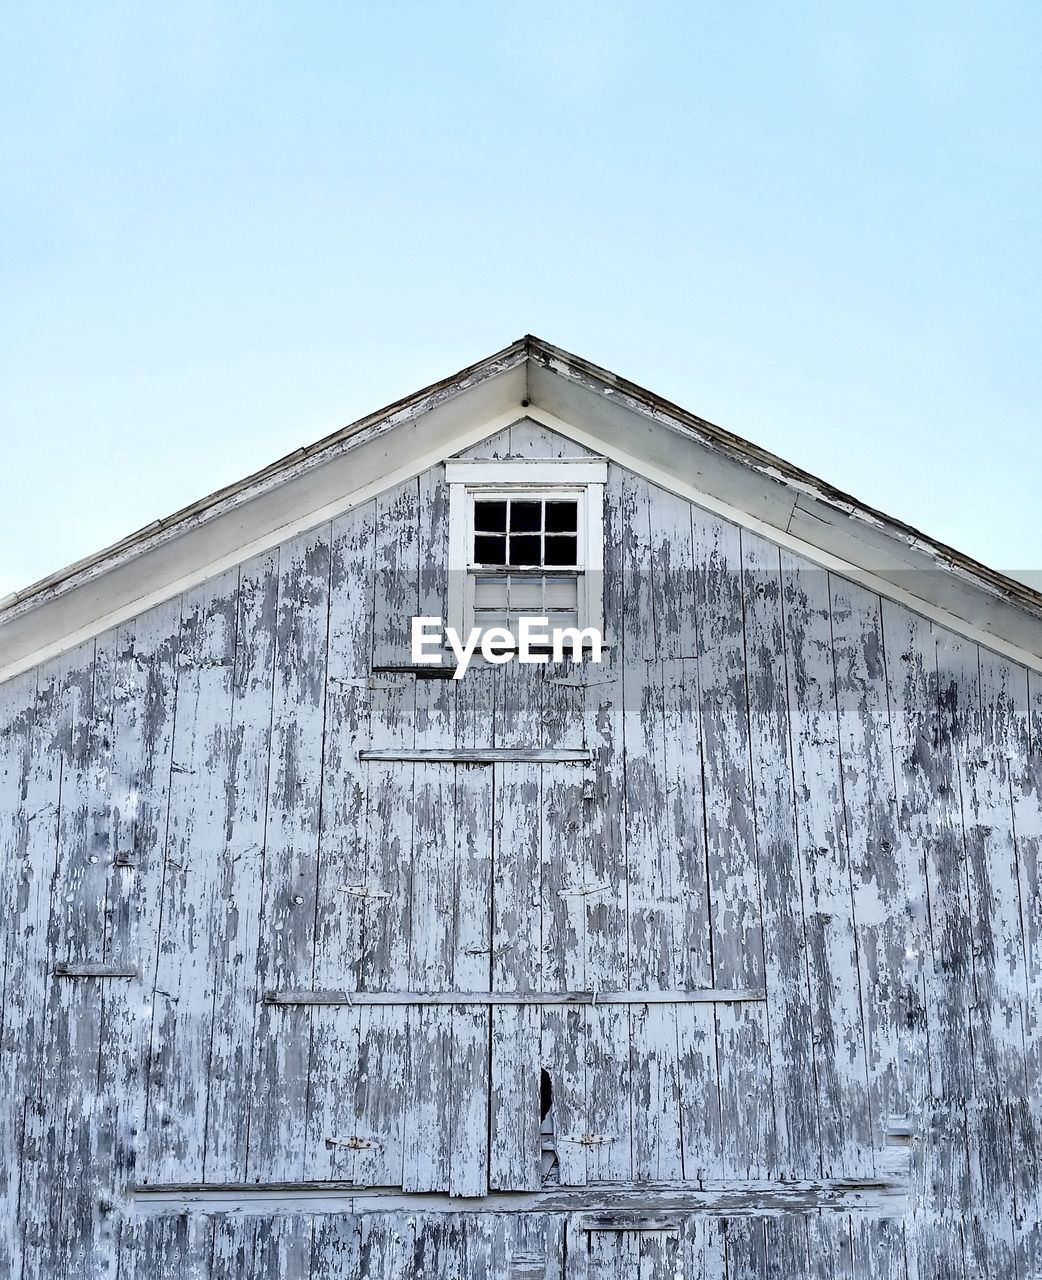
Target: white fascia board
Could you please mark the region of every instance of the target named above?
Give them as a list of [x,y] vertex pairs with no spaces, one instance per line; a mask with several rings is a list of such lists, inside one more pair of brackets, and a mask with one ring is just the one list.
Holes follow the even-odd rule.
[[42,599],[31,598],[0,617],[0,683],[9,679],[301,533],[314,528],[513,424],[525,415],[526,374],[522,364],[470,388],[410,420],[386,429],[375,428],[351,439],[331,458],[321,458],[301,473],[272,481],[266,488],[157,533],[154,537],[72,580]]
[[[904,567],[887,572],[904,575],[906,580],[943,585],[945,600],[973,603],[978,617],[971,619],[923,597],[885,575],[790,532],[789,525],[797,494],[790,492],[781,512],[781,523],[765,519],[716,496],[682,478],[685,450],[678,447],[678,437],[674,437],[674,459],[668,468],[635,450],[605,439],[599,429],[594,433],[530,403],[525,412],[531,419],[651,481],[662,488],[845,577],[886,598],[903,605],[954,632],[983,645],[1031,669],[1042,672],[1042,628],[1032,616],[1012,605],[1004,605],[1002,623],[1019,622],[1026,642],[1022,643],[990,628],[1004,602],[989,597],[984,591],[958,581],[951,572],[937,568],[919,568],[905,561]],[[627,438],[638,446],[648,437],[630,430]],[[758,508],[773,509],[773,496],[766,496]],[[690,449],[702,448],[691,441]],[[849,547],[853,541],[848,538],[843,546]],[[1026,646],[1033,642],[1039,649]],[[822,525],[823,532],[832,526]]]

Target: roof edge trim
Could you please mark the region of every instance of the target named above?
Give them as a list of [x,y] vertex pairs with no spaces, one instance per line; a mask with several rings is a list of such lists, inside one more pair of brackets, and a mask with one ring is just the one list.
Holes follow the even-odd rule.
[[336,456],[368,431],[386,431],[425,414],[476,385],[516,368],[528,358],[528,340],[521,338],[495,354],[341,428],[310,445],[299,448],[247,476],[217,490],[167,516],[155,520],[119,540],[0,599],[0,624],[36,603],[38,598],[49,598],[80,583],[91,570],[104,570],[121,562],[128,554],[143,550],[161,536],[176,536],[181,529],[222,514],[232,507],[249,501],[274,485],[292,479]]
[[970,578],[1000,599],[1013,601],[1042,618],[1042,593],[988,566],[908,524],[862,502],[811,473],[721,427],[604,368],[531,335],[527,339],[531,358],[538,361],[546,370],[604,396],[615,396],[634,411],[651,417],[666,427],[692,435],[708,448],[766,477],[804,493],[808,498],[869,527],[878,529],[908,546],[928,553],[938,566]]

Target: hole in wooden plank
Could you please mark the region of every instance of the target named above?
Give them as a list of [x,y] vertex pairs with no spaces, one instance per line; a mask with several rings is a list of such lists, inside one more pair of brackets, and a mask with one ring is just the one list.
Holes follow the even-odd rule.
[[541,1180],[543,1185],[555,1185],[559,1179],[559,1165],[556,1146],[554,1117],[553,1112],[553,1087],[550,1073],[542,1067],[540,1078],[540,1125],[541,1147]]

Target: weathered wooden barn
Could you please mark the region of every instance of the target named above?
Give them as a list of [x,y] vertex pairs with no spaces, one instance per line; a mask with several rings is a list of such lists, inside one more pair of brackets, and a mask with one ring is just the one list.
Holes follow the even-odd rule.
[[[428,1277],[665,1280],[1017,1278],[1042,1275],[1042,899],[1042,597],[656,396],[537,339],[529,338],[0,603],[0,955],[3,990],[0,1071],[0,1275],[24,1279]],[[485,626],[533,614],[603,629],[603,661],[473,662],[463,678],[413,660],[414,616]]]

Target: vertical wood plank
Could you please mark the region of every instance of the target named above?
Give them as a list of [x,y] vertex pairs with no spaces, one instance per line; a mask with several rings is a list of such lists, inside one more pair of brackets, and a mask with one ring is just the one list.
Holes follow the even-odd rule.
[[968,1254],[983,1271],[998,1274],[1012,1270],[1013,1155],[1008,1101],[1023,1090],[1025,976],[1016,856],[1012,834],[1008,758],[1017,710],[1009,686],[1011,673],[966,640],[938,633],[938,672],[941,683],[941,734],[953,787],[953,825],[958,824],[955,856],[964,874],[968,952],[968,986],[964,993],[972,1059],[972,1100],[966,1109],[971,1217],[966,1224]]
[[722,1227],[727,1280],[765,1280],[767,1273],[766,1218],[728,1218]]
[[873,1165],[873,1148],[868,1105],[867,1066],[857,948],[852,915],[852,894],[838,738],[828,573],[782,552],[782,573],[790,720],[797,810],[797,841],[800,852],[808,967],[815,1034],[815,1054],[823,1173],[827,1176],[854,1176]]
[[[696,621],[698,721],[701,735],[704,841],[711,935],[699,978],[721,988],[764,986],[764,962],[749,729],[749,693],[745,648],[741,537],[737,528],[692,507],[693,599]],[[701,1055],[689,1056],[690,1071],[698,1064],[698,1072],[685,1083],[691,1097],[684,1110],[691,1121],[685,1133],[685,1158],[693,1176],[706,1169],[718,1176],[763,1177],[777,1160],[766,1013],[762,1005],[742,1004],[684,1013],[688,1050],[715,1035],[716,1053],[709,1062]]]
[[908,982],[908,956],[918,940],[909,908],[910,887],[905,869],[908,852],[899,826],[898,797],[881,602],[877,596],[836,576],[829,579],[844,815],[850,862],[860,987],[865,996],[865,1042],[868,1070],[870,1133],[876,1151],[883,1146],[888,1117],[910,1115],[921,1103],[918,1082],[909,1076],[905,1037],[909,1022],[921,1008],[917,981]]
[[[961,838],[961,820],[956,820],[941,720],[941,700],[936,641],[930,622],[884,600],[883,623],[899,801],[899,822],[911,914],[920,938],[906,968],[906,981],[919,985],[918,1036],[906,1039],[911,1077],[922,1076],[921,1143],[914,1171],[916,1208],[913,1256],[924,1274],[962,1274],[962,1236],[957,1222],[947,1221],[953,1207],[966,1204],[968,1160],[965,1126],[965,1100],[973,1090],[963,1053],[953,1062],[948,1051],[959,1039],[959,1024],[965,1025],[964,982],[958,978],[951,987],[944,970],[968,966],[966,913],[956,850]],[[967,1074],[953,1089],[952,1072]]]
[[151,985],[156,963],[164,872],[164,854],[169,806],[181,609],[180,601],[169,602],[117,630],[115,644],[110,829],[111,866],[103,959],[117,968],[137,972],[137,979],[101,983],[100,1053],[97,1086],[99,1109],[91,1125],[98,1134],[98,1177],[104,1199],[114,1207],[103,1219],[106,1261],[116,1253],[120,1215],[127,1211],[129,1187],[138,1178],[146,1109],[149,1035],[154,998]]
[[[326,728],[323,753],[323,795],[316,888],[314,983],[318,989],[357,990],[361,977],[366,917],[387,900],[367,897],[366,847],[370,773],[358,758],[358,749],[371,741],[371,704],[381,680],[371,676],[374,598],[375,502],[366,503],[332,522],[331,541],[328,657],[326,665]],[[356,1180],[364,1184],[378,1178],[387,1135],[374,1133],[365,1114],[369,1080],[362,1068],[361,1013],[356,1009],[317,1009],[312,1012],[306,1176]]]
[[535,1006],[494,1006],[491,1018],[492,1051],[490,1119],[491,1126],[489,1187],[500,1190],[537,1190],[541,1184],[540,1094],[541,1032],[540,1010]]
[[414,479],[404,482],[376,499],[375,579],[376,587],[373,604],[373,668],[406,664],[411,661],[411,618],[418,613],[419,546],[418,485]]
[[[453,936],[457,890],[455,879],[455,767],[450,764],[421,764],[414,765],[410,886],[409,964],[407,989],[421,991],[446,990],[452,980]],[[434,1007],[409,1010],[409,1088],[406,1105],[403,1186],[405,1190],[447,1190],[450,1183],[452,1145],[466,1118],[463,1091],[455,1084],[454,1023],[458,1022],[465,1043],[467,1016],[454,1017],[452,1009]],[[417,486],[415,539],[418,558],[415,602],[408,611],[444,617],[446,596],[448,510],[447,491],[440,471],[420,476]],[[456,682],[417,679],[415,693],[416,745],[434,748],[454,745]]]
[[34,1276],[58,1269],[56,1250],[62,1234],[60,1161],[66,1096],[58,1074],[54,1022],[62,1014],[53,1006],[63,998],[55,989],[53,966],[65,941],[55,936],[51,907],[52,886],[56,884],[62,784],[68,757],[73,748],[72,715],[83,714],[84,666],[93,656],[93,644],[38,669],[30,738],[31,752],[24,777],[15,856],[20,878],[17,913],[10,923],[24,941],[24,968],[15,984],[5,987],[5,1045],[13,1036],[18,1071],[18,1108],[21,1114],[21,1174],[19,1194],[22,1205],[21,1231],[23,1275]]
[[1033,672],[1027,673],[1025,717],[1016,723],[1020,738],[1013,751],[1011,777],[1027,991],[1024,1031],[1025,1098],[1011,1101],[1011,1121],[1016,1158],[1014,1173],[1015,1201],[1020,1219],[1015,1225],[1018,1275],[1042,1270],[1042,1207],[1042,877],[1042,677]]
[[197,1181],[202,1175],[206,1126],[207,1080],[214,990],[213,978],[228,780],[228,731],[231,714],[238,571],[188,593],[183,603],[178,659],[178,684],[171,763],[170,810],[165,846],[159,942],[154,980],[143,1181]]
[[[112,634],[65,655],[61,692],[61,785],[49,919],[47,974],[53,975],[56,962],[68,958],[79,961],[103,955],[110,868],[113,681]],[[99,1144],[109,1136],[95,1125],[99,1111],[97,1089],[100,1055],[101,992],[98,980],[70,983],[51,976],[47,993],[42,1061],[34,1065],[39,1099],[33,1127],[44,1142],[45,1181],[36,1187],[60,1214],[51,1220],[56,1230],[39,1240],[41,1273],[66,1276],[78,1256],[92,1266],[99,1262],[98,1252],[110,1248],[112,1239],[102,1223]]]
[[412,1280],[416,1273],[414,1267],[414,1248],[420,1217],[412,1215],[404,1218],[398,1215],[374,1215],[364,1215],[362,1222],[359,1275],[370,1280]]
[[[629,587],[624,596],[623,672],[626,790],[626,839],[630,917],[631,988],[676,989],[688,982],[692,964],[709,951],[709,927],[703,842],[690,834],[702,832],[701,766],[693,665],[696,644],[692,593],[693,575],[690,505],[654,486],[643,486],[623,505],[630,523],[624,525],[623,556]],[[677,1011],[672,1005],[631,1009],[630,1079],[633,1176],[638,1179],[665,1180],[683,1175]],[[686,818],[679,830],[674,815],[682,810]]]
[[[380,764],[366,766],[367,808],[364,874],[356,890],[361,896],[358,985],[361,990],[408,990],[412,921],[412,858],[414,815],[414,768],[407,764]],[[416,739],[416,693],[414,677],[374,671],[381,662],[395,661],[395,628],[419,610],[418,553],[418,487],[415,480],[378,497],[375,504],[372,658],[374,670],[369,722],[373,746],[414,746]],[[375,1185],[403,1186],[405,1154],[410,1122],[408,1115],[410,1045],[408,1012],[400,1007],[362,1010],[359,1016],[359,1129],[382,1144],[376,1159],[356,1160],[356,1178]]]
[[[498,991],[533,991],[542,980],[541,837],[542,779],[540,766],[529,764],[495,766],[495,784],[492,989]],[[491,1015],[490,1188],[509,1190],[535,1190],[541,1185],[540,1125],[541,1011],[533,1006],[495,1006]],[[538,667],[512,663],[496,668],[494,738],[497,746],[529,745],[540,742],[540,691],[542,674]]]
[[309,1280],[350,1280],[354,1277],[361,1277],[360,1258],[362,1226],[360,1217],[356,1215],[321,1215],[314,1219]]
[[743,593],[749,699],[752,792],[755,818],[758,871],[762,897],[764,954],[774,1119],[778,1148],[774,1176],[812,1177],[820,1168],[814,1041],[811,1021],[801,871],[796,842],[795,807],[782,608],[781,566],[778,550],[759,537],[742,532]]
[[[280,548],[277,632],[258,958],[260,989],[305,988],[312,980],[314,961],[314,930],[317,902],[317,857],[323,795],[322,757],[325,726],[326,669],[329,619],[330,531],[328,526],[287,543]],[[261,1005],[258,1010],[247,1162],[248,1178],[277,1181],[299,1177],[306,1154],[307,1101],[311,1030],[309,1010]]]
[[859,1280],[906,1280],[908,1273],[906,1262],[905,1225],[901,1221],[864,1219],[851,1217],[852,1235],[853,1273]]
[[26,1030],[24,980],[29,973],[43,968],[42,946],[46,937],[45,921],[26,916],[33,884],[42,876],[26,859],[30,833],[29,788],[33,759],[37,693],[37,671],[32,671],[0,686],[0,929],[3,940],[2,999],[0,1018],[0,1180],[0,1271],[15,1276],[22,1271],[22,1252],[19,1198],[23,1152],[23,1127],[26,1066],[23,1057]]
[[214,919],[214,986],[212,1025],[207,1072],[205,1176],[216,1183],[245,1181],[253,1067],[255,1021],[258,1002],[258,955],[266,816],[268,795],[275,654],[277,639],[278,553],[273,553],[241,566],[237,595],[234,658],[228,741],[228,786],[223,812],[223,845],[219,866],[218,911]]
[[523,458],[591,457],[591,451],[582,445],[524,416],[509,427],[509,456]]
[[[497,935],[493,906],[494,822],[494,769],[486,767],[456,766],[453,803],[454,900],[452,910],[450,958],[451,984],[456,990],[490,990]],[[455,1107],[451,1140],[449,1191],[457,1195],[482,1195],[488,1188],[490,1163],[491,1009],[454,1009],[452,1084]],[[456,745],[489,744],[493,737],[490,669],[470,670],[466,681],[455,689],[454,728]]]

